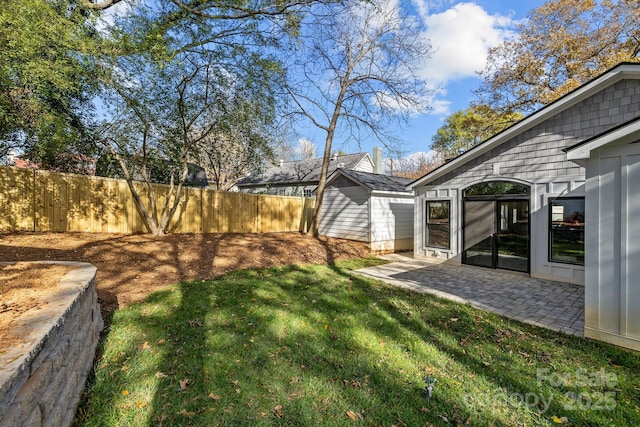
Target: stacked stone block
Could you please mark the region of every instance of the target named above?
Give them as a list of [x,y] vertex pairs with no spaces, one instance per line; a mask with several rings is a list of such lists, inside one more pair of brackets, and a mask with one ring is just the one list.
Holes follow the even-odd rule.
[[15,320],[16,330],[25,341],[25,345],[12,348],[0,356],[0,427],[19,426],[38,427],[42,426],[63,427],[71,425],[86,382],[87,376],[91,369],[103,322],[98,305],[95,282],[96,268],[90,264],[82,263],[58,262],[76,268],[64,277],[51,295],[47,297],[39,309],[25,313]]

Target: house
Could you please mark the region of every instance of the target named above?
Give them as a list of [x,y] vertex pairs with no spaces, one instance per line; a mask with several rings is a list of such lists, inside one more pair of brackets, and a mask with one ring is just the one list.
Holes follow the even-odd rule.
[[[149,178],[151,183],[166,184],[170,184],[171,180],[171,168],[177,166],[174,162],[162,159],[148,159]],[[112,156],[107,154],[99,157],[96,164],[96,168],[95,172],[96,176],[120,179],[126,179],[118,161]],[[188,187],[208,187],[208,181],[205,169],[198,165],[191,163],[187,164],[188,173],[184,185]],[[133,175],[133,181],[144,181],[143,175],[139,169],[140,165],[135,165],[139,168],[130,170]],[[179,176],[174,176],[174,184],[178,182]]]
[[640,261],[640,118],[634,118],[566,149],[568,159],[586,167],[585,206],[586,227],[585,254],[585,336],[606,341],[640,351]]
[[413,180],[366,172],[338,168],[329,178],[325,190],[319,228],[319,235],[367,242],[373,252],[391,252],[403,250],[410,250],[413,246],[413,216],[414,198],[413,193],[405,188]]
[[640,350],[640,282],[629,279],[640,272],[640,207],[640,167],[638,150],[640,107],[640,64],[622,63],[410,184],[407,188],[415,191],[414,255],[418,258],[438,258],[453,263],[517,271],[536,277],[585,285],[585,335]]
[[[271,165],[260,175],[246,177],[236,182],[235,187],[239,192],[272,194],[290,196],[298,196],[311,197],[318,184],[322,165],[322,158],[285,162],[281,160],[277,165]],[[367,153],[361,153],[342,155],[335,154],[331,157],[327,176],[331,175],[338,168],[368,172],[374,172],[375,164],[371,156]],[[374,155],[379,157],[378,164],[381,168],[382,157],[380,148],[374,149]],[[375,151],[379,150],[378,155]]]

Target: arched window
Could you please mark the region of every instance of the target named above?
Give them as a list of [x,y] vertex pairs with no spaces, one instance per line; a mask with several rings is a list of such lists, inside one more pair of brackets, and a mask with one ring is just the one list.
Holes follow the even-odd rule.
[[530,190],[528,186],[523,184],[506,181],[489,181],[487,182],[483,182],[467,187],[463,192],[463,197],[488,196],[529,196]]

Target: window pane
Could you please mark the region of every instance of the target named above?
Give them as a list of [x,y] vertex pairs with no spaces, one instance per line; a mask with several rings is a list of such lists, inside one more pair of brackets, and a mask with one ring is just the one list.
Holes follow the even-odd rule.
[[555,199],[550,204],[550,222],[551,226],[550,235],[550,260],[554,261],[584,265],[584,235],[585,213],[585,205],[584,198],[566,198],[564,199]]
[[449,243],[450,237],[449,228],[449,224],[439,225],[434,224],[430,224],[426,227],[428,228],[427,232],[428,238],[427,246],[432,248],[436,248],[449,249]]
[[525,185],[517,183],[504,181],[491,181],[489,182],[484,182],[473,185],[467,188],[463,192],[463,197],[492,195],[494,196],[507,195],[529,195],[529,187]]
[[435,248],[450,249],[449,201],[429,201],[426,203],[427,209],[427,227],[426,246],[428,247]]
[[441,201],[439,202],[428,202],[428,223],[449,223],[449,201]]

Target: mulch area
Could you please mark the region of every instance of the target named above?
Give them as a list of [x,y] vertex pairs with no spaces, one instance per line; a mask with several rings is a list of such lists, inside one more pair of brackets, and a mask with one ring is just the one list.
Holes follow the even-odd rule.
[[84,233],[13,233],[0,235],[0,261],[39,261],[48,260],[89,262],[97,267],[97,289],[103,317],[115,309],[143,299],[150,293],[184,280],[216,278],[232,270],[269,267],[290,264],[327,263],[342,259],[365,257],[371,254],[368,247],[362,242],[328,238],[317,239],[301,233],[229,234],[175,234],[158,237],[147,235],[127,235]]

